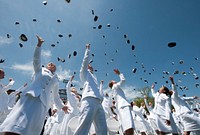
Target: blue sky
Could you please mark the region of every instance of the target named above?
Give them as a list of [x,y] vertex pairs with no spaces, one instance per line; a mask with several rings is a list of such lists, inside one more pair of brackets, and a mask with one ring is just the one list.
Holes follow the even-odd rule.
[[[90,42],[93,62],[92,64],[97,71],[96,74],[99,81],[103,79],[105,83],[104,89],[108,90],[108,81],[112,79],[119,80],[118,76],[113,73],[113,69],[117,68],[125,75],[126,81],[124,89],[128,98],[132,100],[138,93],[133,89],[142,88],[156,82],[156,89],[158,89],[163,85],[169,86],[168,79],[172,74],[179,86],[186,86],[188,90],[179,90],[180,95],[185,94],[189,96],[200,95],[200,88],[194,85],[200,83],[199,79],[195,79],[195,75],[200,77],[200,53],[200,14],[200,0],[169,0],[165,1],[155,0],[98,0],[72,0],[69,4],[63,0],[48,0],[47,5],[43,5],[43,0],[20,0],[13,2],[12,0],[0,1],[0,59],[5,59],[5,63],[0,63],[0,67],[6,71],[6,77],[2,82],[7,83],[9,77],[13,77],[16,82],[12,88],[18,88],[26,82],[30,83],[32,72],[33,74],[32,63],[32,59],[34,48],[37,42],[36,35],[37,34],[43,37],[45,41],[42,53],[42,64],[46,65],[50,61],[56,63],[60,80],[67,79],[76,71],[75,83],[78,88],[82,85],[78,75],[85,50],[85,44]],[[27,43],[18,39],[21,34],[25,34],[28,39]],[[176,46],[172,48],[167,47],[169,42],[176,42]],[[57,61],[58,57],[65,59],[65,62]],[[136,73],[131,72],[133,68],[137,68]],[[73,56],[73,51],[77,51],[77,56]],[[175,70],[179,70],[179,74],[173,74]],[[98,16],[98,20],[94,21],[94,16]],[[163,71],[169,72],[169,75],[163,74]],[[65,87],[61,80],[60,87]],[[180,60],[184,60],[183,64],[179,64]],[[23,47],[19,47],[19,43],[23,44]],[[100,24],[102,29],[97,29]],[[58,37],[59,33],[64,37]],[[134,44],[135,50],[131,49]],[[55,43],[55,47],[50,46]],[[18,25],[14,24],[19,21]],[[10,35],[9,39],[6,34]],[[130,41],[129,45],[126,40]],[[186,75],[181,74],[183,71]],[[148,80],[147,84],[144,80]]]

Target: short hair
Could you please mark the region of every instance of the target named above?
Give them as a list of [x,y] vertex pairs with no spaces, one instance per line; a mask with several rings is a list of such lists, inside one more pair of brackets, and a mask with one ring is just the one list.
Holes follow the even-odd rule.
[[163,86],[163,87],[165,91],[164,93],[167,95],[169,94],[169,89],[165,86]]
[[2,69],[0,69],[0,72],[4,72],[4,70]]
[[113,84],[113,82],[111,80],[109,83],[109,86],[112,90]]

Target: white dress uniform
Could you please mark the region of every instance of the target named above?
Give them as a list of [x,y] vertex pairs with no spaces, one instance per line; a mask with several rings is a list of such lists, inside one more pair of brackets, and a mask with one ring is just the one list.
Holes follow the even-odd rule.
[[119,76],[120,77],[120,81],[113,85],[112,89],[113,91],[113,95],[116,102],[116,107],[119,114],[120,121],[121,123],[123,132],[131,128],[134,128],[134,123],[131,111],[131,106],[129,102],[127,100],[124,92],[121,88],[121,86],[125,83],[125,79],[123,74],[121,72]]
[[0,84],[0,126],[1,124],[5,119],[9,112],[8,108],[9,104],[9,95],[7,94],[7,90],[8,90],[13,86],[14,82],[15,81],[11,81],[11,83],[10,81],[8,85],[6,85],[6,86],[1,83]]
[[55,117],[53,117],[53,125],[51,130],[50,135],[60,135],[61,133],[60,134],[60,130],[59,126],[60,128],[60,123],[62,123],[65,113],[62,109],[60,110],[58,110],[55,114],[54,113]]
[[67,135],[68,131],[69,130],[67,126],[69,121],[72,117],[78,116],[80,113],[80,102],[78,98],[75,96],[77,95],[72,92],[71,91],[70,87],[72,83],[71,80],[69,80],[66,86],[67,95],[68,105],[66,106],[69,106],[70,111],[69,113],[64,115],[64,117],[63,121],[60,125],[59,128],[60,126],[60,135]]
[[183,124],[184,131],[191,131],[200,133],[200,118],[194,114],[190,107],[188,105],[182,98],[178,96],[177,90],[175,85],[172,84],[172,87],[173,93],[171,97],[172,101],[172,105],[174,106],[176,112],[177,118],[178,116],[181,120],[182,126]]
[[195,97],[185,97],[183,96],[182,98],[188,105],[191,109],[194,109],[195,107],[195,99],[196,101]]
[[109,96],[104,95],[103,101],[102,104],[104,111],[105,111],[106,119],[112,117],[113,115],[112,111],[111,110],[111,101]]
[[[133,118],[136,122],[137,121],[140,126],[138,126],[138,127],[139,128],[135,130],[139,130],[141,132],[145,132],[149,130],[148,128],[148,124],[144,117],[142,113],[142,108],[137,107],[139,106],[133,105],[132,109],[133,108],[132,112],[133,111],[132,115],[133,114],[134,115],[135,113],[135,117],[133,115]],[[135,126],[137,127],[136,125]]]
[[82,95],[81,106],[81,113],[79,119],[79,125],[76,130],[74,134],[75,135],[87,135],[89,132],[92,122],[94,122],[96,133],[98,135],[107,135],[107,127],[105,115],[103,108],[101,103],[102,103],[103,98],[101,94],[100,93],[98,82],[96,77],[93,73],[88,70],[89,58],[89,53],[90,51],[87,47],[86,49],[83,60],[82,66],[80,70],[80,80],[85,83],[84,84]]
[[144,98],[144,100],[146,107],[150,114],[148,117],[149,122],[151,126],[155,131],[159,129],[158,128],[156,122],[156,116],[154,112],[153,111],[153,107],[148,105],[147,101],[148,100]]
[[[157,92],[155,93],[153,88],[151,88],[152,96],[154,97],[154,101],[155,103],[153,111],[156,115],[156,123],[159,130],[160,131],[167,133],[177,133],[178,131],[177,132],[177,127],[173,119],[171,112],[171,101],[169,97],[167,96],[165,95],[167,94]],[[165,121],[168,120],[170,121],[170,125],[166,125]]]
[[22,91],[23,91],[23,89],[27,86],[24,85],[18,88],[18,89],[13,92],[9,94],[8,108],[9,113],[11,111],[16,103],[17,98],[16,95],[18,93]]
[[57,76],[47,69],[41,67],[41,47],[36,46],[38,47],[35,48],[33,59],[33,65],[35,73],[31,84],[27,87],[26,88],[21,95],[21,97],[5,120],[0,127],[0,131],[5,132],[12,132],[17,133],[23,135],[39,135],[43,127],[44,121],[49,108],[51,107],[54,102],[58,109],[60,109],[64,107],[64,105],[60,98],[58,93],[59,89],[59,82]]

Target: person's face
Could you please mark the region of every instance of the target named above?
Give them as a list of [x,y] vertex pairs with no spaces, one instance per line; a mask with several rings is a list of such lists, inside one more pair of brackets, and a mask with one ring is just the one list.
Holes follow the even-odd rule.
[[0,79],[3,79],[5,76],[5,72],[1,70],[0,71]]
[[165,92],[164,87],[163,85],[159,90],[160,93],[164,93]]
[[56,65],[53,63],[51,62],[47,64],[46,68],[52,72],[55,72],[56,70]]
[[88,65],[88,69],[92,72],[93,72],[93,68],[89,63]]
[[133,100],[131,104],[133,106],[135,106],[136,104]]
[[72,92],[75,94],[77,94],[77,90],[74,88],[72,88],[71,91]]

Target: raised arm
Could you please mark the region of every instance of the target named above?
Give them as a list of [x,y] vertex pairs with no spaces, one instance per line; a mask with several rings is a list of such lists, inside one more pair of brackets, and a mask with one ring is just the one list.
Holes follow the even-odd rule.
[[178,94],[176,86],[174,82],[174,80],[173,76],[169,76],[171,77],[169,78],[172,84],[172,88],[174,96],[177,97],[178,97]]
[[36,36],[38,40],[37,47],[36,45],[33,57],[33,67],[35,72],[39,72],[41,69],[41,48],[42,44],[44,41],[40,36],[36,35]]
[[8,85],[2,85],[2,89],[0,91],[0,95],[10,89],[13,85],[15,81],[11,78],[10,77]]
[[152,96],[155,97],[156,93],[154,89],[155,85],[153,83],[151,87]]
[[125,82],[125,78],[123,74],[121,73],[120,72],[118,69],[114,69],[114,73],[118,75],[119,75],[120,79],[120,80],[117,84],[117,85],[122,86]]
[[103,89],[103,85],[104,81],[102,80],[101,80],[99,89],[100,93],[101,96],[104,97]]
[[166,110],[165,114],[166,116],[166,124],[169,125],[170,125],[170,120],[171,108],[170,99],[168,98],[166,98],[165,108]]
[[13,92],[11,94],[15,95],[20,92],[24,90],[23,89],[29,84],[26,83],[20,87]]
[[80,71],[80,79],[83,83],[86,79],[86,77],[88,68],[87,67],[89,63],[89,58],[90,48],[90,44],[86,44],[86,49],[83,60]]
[[67,95],[68,103],[69,101],[71,105],[72,104],[73,107],[72,101],[73,102],[74,99],[72,94],[71,93],[71,85],[74,78],[74,74],[73,77],[72,75],[66,86]]
[[148,96],[144,95],[144,102],[146,107],[149,112],[151,111],[151,110],[147,102],[147,97]]

